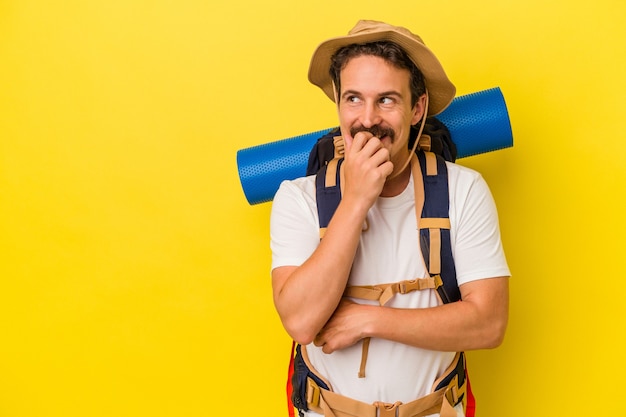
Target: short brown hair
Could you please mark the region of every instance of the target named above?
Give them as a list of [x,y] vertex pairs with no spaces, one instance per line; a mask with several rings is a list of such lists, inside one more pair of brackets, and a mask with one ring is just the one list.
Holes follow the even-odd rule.
[[384,41],[361,44],[352,44],[341,48],[332,56],[329,70],[330,76],[339,92],[341,91],[340,78],[340,73],[345,67],[351,59],[364,55],[369,55],[379,57],[397,68],[408,70],[410,74],[411,106],[414,107],[418,100],[426,91],[423,74],[402,48],[393,42]]

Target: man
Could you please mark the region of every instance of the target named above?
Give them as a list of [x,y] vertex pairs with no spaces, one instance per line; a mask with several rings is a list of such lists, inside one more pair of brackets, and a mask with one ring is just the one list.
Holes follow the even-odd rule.
[[[410,129],[427,116],[441,112],[454,99],[455,89],[434,54],[409,30],[374,21],[360,21],[347,35],[324,42],[314,52],[308,78],[336,103],[345,149],[342,178],[342,200],[320,241],[314,176],[283,182],[274,199],[271,217],[272,279],[274,302],[285,329],[302,348],[302,354],[311,374],[319,378],[315,388],[308,385],[308,416],[331,415],[347,403],[348,415],[360,416],[359,407],[375,404],[374,415],[439,416],[464,416],[463,403],[433,396],[433,383],[444,376],[460,351],[497,347],[503,340],[508,317],[508,269],[502,248],[495,206],[487,186],[478,172],[447,162],[452,249],[462,300],[443,305],[433,289],[395,295],[386,305],[343,295],[347,287],[370,286],[429,276],[420,254],[415,205],[413,150],[408,147]],[[420,398],[437,403],[421,406]]]

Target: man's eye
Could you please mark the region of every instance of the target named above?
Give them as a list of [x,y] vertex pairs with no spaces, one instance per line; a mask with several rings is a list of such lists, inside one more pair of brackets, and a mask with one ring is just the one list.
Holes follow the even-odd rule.
[[389,105],[393,103],[394,102],[392,98],[388,97],[383,97],[380,99],[380,103],[384,105]]
[[347,99],[348,102],[352,103],[356,103],[360,101],[359,97],[355,96],[349,96]]

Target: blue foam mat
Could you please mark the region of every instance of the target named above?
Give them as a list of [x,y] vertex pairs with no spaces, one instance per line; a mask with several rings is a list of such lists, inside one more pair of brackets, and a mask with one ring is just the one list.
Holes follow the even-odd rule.
[[[500,89],[498,87],[455,98],[447,109],[436,117],[449,128],[451,136],[457,147],[457,157],[461,158],[505,148],[513,146],[512,131],[505,101]],[[243,190],[250,205],[271,201],[282,180],[291,180],[305,175],[310,151],[317,140],[333,128],[329,128],[302,135],[239,150],[237,154],[238,171]]]

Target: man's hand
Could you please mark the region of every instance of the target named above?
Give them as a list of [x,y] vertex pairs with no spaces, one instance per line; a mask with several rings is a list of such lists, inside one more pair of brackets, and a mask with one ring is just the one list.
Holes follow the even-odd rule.
[[386,180],[393,170],[393,164],[390,160],[389,151],[383,147],[380,139],[367,132],[363,131],[358,133],[352,138],[347,135],[344,136],[345,146],[345,158],[344,162],[345,178],[344,199],[355,201],[366,205],[369,210],[381,193]]
[[364,305],[358,304],[344,298],[340,303],[332,316],[322,329],[314,340],[314,344],[319,347],[322,347],[322,351],[327,354],[346,348],[355,344],[365,337],[364,330],[364,324],[368,322],[369,313],[374,306]]

